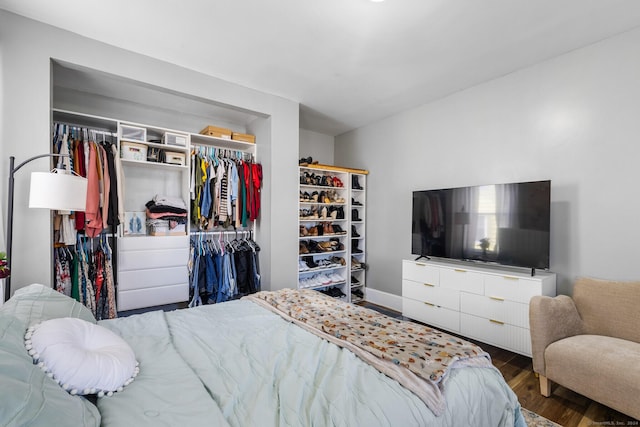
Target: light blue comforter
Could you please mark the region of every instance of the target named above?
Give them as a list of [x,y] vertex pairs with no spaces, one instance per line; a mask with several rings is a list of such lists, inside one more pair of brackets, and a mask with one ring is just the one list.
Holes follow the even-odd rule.
[[420,399],[397,383],[366,364],[348,351],[321,339],[247,300],[242,300],[167,313],[157,312],[98,322],[124,337],[133,348],[140,363],[140,375],[121,393],[97,400],[103,426],[240,426],[512,426],[525,427],[516,396],[496,368],[454,368],[444,384],[447,409],[444,415],[436,418]]

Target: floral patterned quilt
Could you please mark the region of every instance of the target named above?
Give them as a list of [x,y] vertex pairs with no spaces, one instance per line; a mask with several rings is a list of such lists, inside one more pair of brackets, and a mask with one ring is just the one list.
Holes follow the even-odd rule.
[[465,366],[486,367],[492,366],[489,355],[476,345],[438,330],[412,322],[392,318],[370,309],[340,301],[312,290],[283,289],[271,292],[265,291],[245,297],[265,307],[317,335],[349,350],[385,374],[395,379],[418,396],[438,415],[446,409],[442,391],[449,369]]

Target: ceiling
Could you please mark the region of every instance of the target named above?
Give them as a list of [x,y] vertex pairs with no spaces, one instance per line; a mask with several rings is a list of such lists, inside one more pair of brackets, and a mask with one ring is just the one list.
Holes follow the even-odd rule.
[[99,1],[73,0],[0,0],[0,8],[116,46],[173,63],[235,83],[300,102],[300,128],[334,136],[478,84],[640,26],[640,0],[388,0],[378,4],[367,0],[278,0],[274,2],[259,0],[121,0]]

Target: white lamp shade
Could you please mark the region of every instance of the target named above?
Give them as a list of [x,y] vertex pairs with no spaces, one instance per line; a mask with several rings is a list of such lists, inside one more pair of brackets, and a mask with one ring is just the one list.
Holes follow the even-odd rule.
[[29,208],[44,208],[52,210],[82,211],[86,211],[87,183],[87,179],[74,175],[66,173],[38,172],[32,172],[31,177],[29,204]]

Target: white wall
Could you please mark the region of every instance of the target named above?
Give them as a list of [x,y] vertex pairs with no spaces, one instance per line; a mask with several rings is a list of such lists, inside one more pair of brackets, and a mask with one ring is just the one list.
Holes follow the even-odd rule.
[[[297,230],[289,225],[297,221],[297,166],[299,133],[299,107],[297,103],[243,87],[160,61],[100,43],[0,10],[0,73],[2,97],[0,101],[0,174],[3,178],[0,184],[5,189],[9,155],[16,155],[17,163],[29,157],[50,151],[51,58],[106,72],[175,91],[256,112],[269,117],[271,135],[267,144],[259,148],[264,171],[265,201],[260,223],[261,233],[267,240],[259,242],[264,251],[278,256],[263,255],[268,265],[264,265],[263,279],[267,286],[282,287],[297,283]],[[47,212],[27,208],[29,176],[31,171],[48,169],[48,163],[45,159],[32,162],[17,173],[16,180],[12,285],[14,290],[33,282],[50,284],[51,278],[50,220]],[[2,200],[3,210],[6,214],[6,201]],[[273,213],[271,206],[278,208]]]
[[300,129],[299,158],[305,158],[310,157],[321,164],[334,165],[339,165],[334,162],[334,137],[316,132]]
[[580,275],[623,280],[640,279],[637,257],[640,240],[638,183],[640,179],[640,142],[640,29],[604,41],[469,89],[340,136],[336,138],[335,155],[352,166],[369,169],[367,223],[368,285],[374,289],[401,295],[401,259],[410,257],[411,194],[412,190],[543,179],[552,179],[551,270],[558,273],[558,292],[571,294],[573,278]]

